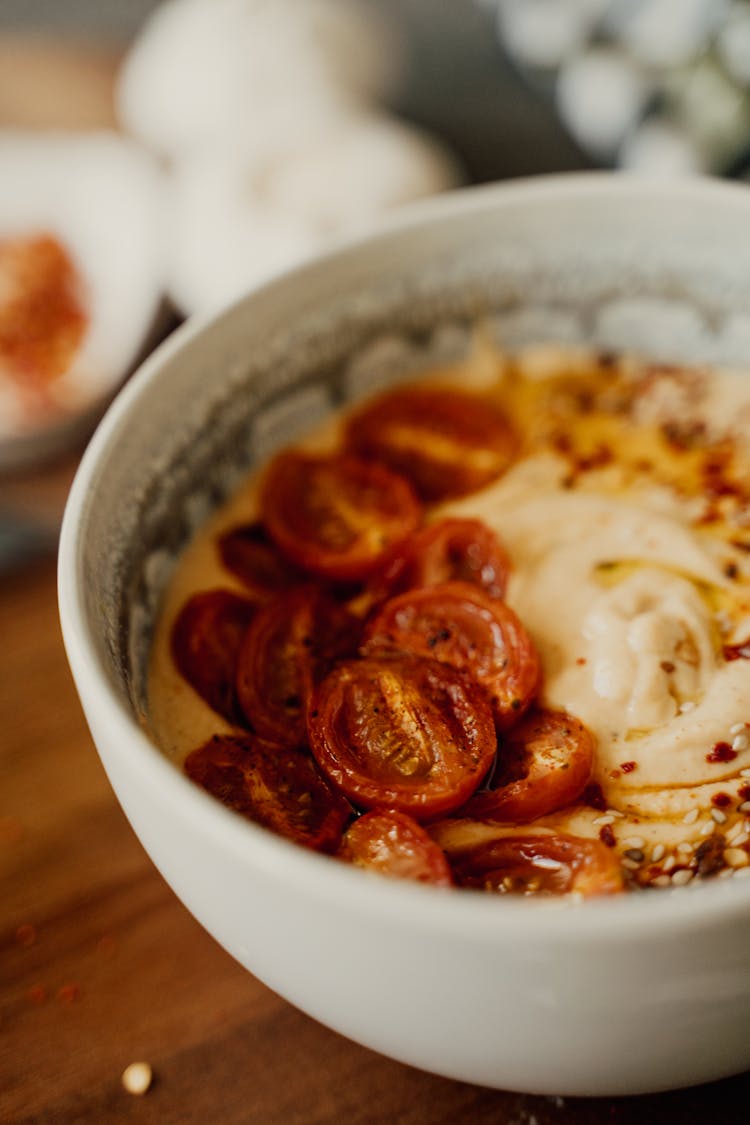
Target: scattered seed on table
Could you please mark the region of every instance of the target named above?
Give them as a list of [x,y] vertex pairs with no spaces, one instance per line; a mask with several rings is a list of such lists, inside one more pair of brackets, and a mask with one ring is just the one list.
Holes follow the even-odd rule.
[[137,1061],[128,1065],[121,1076],[122,1085],[128,1093],[138,1096],[144,1095],[150,1087],[153,1079],[153,1072],[149,1063],[144,1061]]

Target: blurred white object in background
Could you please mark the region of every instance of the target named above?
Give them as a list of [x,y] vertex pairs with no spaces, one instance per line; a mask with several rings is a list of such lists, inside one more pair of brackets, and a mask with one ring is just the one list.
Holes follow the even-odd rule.
[[497,14],[499,34],[512,54],[527,65],[542,68],[558,67],[564,59],[583,45],[606,4],[606,0],[496,0],[498,5]]
[[496,10],[498,37],[511,58],[543,94],[553,99],[560,119],[574,139],[595,161],[662,175],[678,175],[707,172],[729,175],[750,174],[750,0],[475,0],[484,7]]
[[331,121],[328,129],[304,143],[289,146],[274,159],[258,164],[256,151],[203,150],[178,163],[172,173],[173,251],[168,289],[174,301],[186,313],[212,311],[251,286],[308,257],[332,241],[367,230],[381,213],[397,205],[447,189],[461,181],[458,167],[442,146],[412,127],[384,115],[362,113]]
[[119,118],[128,131],[159,153],[174,157],[221,138],[231,146],[247,138],[270,139],[278,131],[302,136],[313,121],[355,99],[367,102],[387,96],[399,79],[402,61],[398,42],[386,21],[379,19],[374,9],[350,0],[167,0],[151,16],[131,49],[121,73],[117,97]]
[[628,132],[634,125],[650,93],[650,84],[645,72],[623,53],[611,48],[602,48],[575,55],[564,64],[559,75],[556,94],[559,113],[574,137],[581,145],[601,159],[611,158]]
[[750,5],[734,3],[719,29],[717,37],[717,47],[719,58],[733,79],[744,86],[750,86]]
[[630,53],[640,61],[654,68],[666,68],[684,65],[701,52],[707,40],[723,22],[728,8],[728,0],[636,0],[621,0],[610,5],[607,22],[607,27]]
[[[59,450],[84,427],[131,369],[157,323],[164,286],[165,266],[161,175],[152,156],[127,139],[109,132],[72,133],[0,130],[0,467],[16,466]],[[29,332],[24,340],[20,319]]]
[[166,0],[147,23],[124,63],[118,89],[119,120],[143,143],[171,162],[169,295],[183,314],[212,312],[248,288],[301,261],[334,240],[370,228],[384,210],[456,185],[462,178],[455,161],[439,143],[386,113],[380,104],[395,91],[405,62],[397,30],[374,10],[353,0]]
[[706,170],[699,151],[682,130],[671,122],[658,120],[647,120],[626,137],[619,151],[619,165],[630,171],[664,175],[682,175],[697,174]]

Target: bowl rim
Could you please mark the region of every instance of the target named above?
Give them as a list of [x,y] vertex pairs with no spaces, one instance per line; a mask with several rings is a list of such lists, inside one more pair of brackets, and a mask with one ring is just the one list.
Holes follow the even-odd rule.
[[534,900],[450,892],[445,889],[390,880],[353,868],[292,843],[224,808],[185,777],[151,740],[111,684],[98,659],[93,632],[86,615],[81,567],[87,514],[94,502],[99,468],[128,425],[142,398],[167,364],[204,333],[243,306],[251,307],[258,294],[283,289],[289,278],[309,276],[311,281],[335,262],[363,254],[394,235],[436,223],[441,225],[473,213],[590,196],[615,202],[677,198],[714,207],[736,206],[746,221],[750,220],[750,192],[744,185],[703,177],[672,181],[625,173],[587,172],[534,177],[461,189],[401,208],[371,234],[347,242],[248,291],[219,312],[185,321],[145,360],[110,405],[86,449],[68,497],[61,532],[58,559],[58,592],[60,619],[67,656],[81,701],[99,710],[111,733],[110,754],[128,756],[128,766],[139,784],[159,790],[215,844],[278,883],[320,903],[385,919],[394,924],[472,937],[476,940],[496,940],[499,929],[521,939],[572,943],[608,936],[615,940],[719,925],[750,912],[750,879],[725,879],[696,885],[576,901],[567,897]]

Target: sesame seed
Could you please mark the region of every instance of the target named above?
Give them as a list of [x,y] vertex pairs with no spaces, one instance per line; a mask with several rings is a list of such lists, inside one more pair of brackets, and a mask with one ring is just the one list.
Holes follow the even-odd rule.
[[665,873],[670,873],[676,863],[676,859],[673,855],[669,855],[662,865],[662,868]]
[[684,815],[683,819],[683,823],[687,824],[691,824],[695,822],[698,818],[699,814],[699,810],[696,808],[694,808]]
[[152,1069],[149,1063],[142,1061],[138,1061],[130,1064],[123,1073],[121,1079],[123,1086],[128,1093],[139,1096],[145,1094],[151,1086],[153,1075]]
[[653,849],[651,856],[652,862],[657,862],[664,856],[665,852],[665,847],[663,843],[658,843]]
[[694,701],[686,701],[679,705],[679,711],[682,713],[686,713],[690,711],[695,708],[696,704]]
[[687,869],[681,869],[673,873],[671,880],[672,884],[676,886],[681,886],[685,885],[691,881],[693,877],[693,872]]
[[743,833],[743,823],[738,821],[726,832],[725,837],[728,844],[734,842],[737,837]]
[[721,824],[725,823],[727,819],[726,813],[717,808],[711,808],[711,816],[716,823]]
[[738,722],[730,727],[730,734],[735,735],[745,730],[745,723]]
[[644,838],[639,836],[632,836],[634,837],[629,837],[623,840],[623,844],[627,847],[638,849],[644,848],[646,842]]
[[700,827],[699,834],[705,838],[713,833],[715,828],[715,824],[713,820],[708,820]]
[[735,878],[746,878],[750,877],[750,865],[743,868],[735,869]]
[[671,880],[670,876],[665,874],[657,876],[651,880],[652,885],[662,887],[668,886],[671,884]]
[[750,834],[746,831],[742,831],[737,837],[733,839],[732,843],[738,846],[746,843],[750,838]]
[[750,745],[750,740],[746,734],[738,734],[733,740],[732,745],[732,749],[739,752],[747,750]]
[[637,870],[640,866],[640,862],[630,858],[624,857],[621,862],[623,867],[627,868],[629,870]]
[[694,848],[693,844],[687,841],[683,841],[677,845],[677,851],[683,854],[689,854],[693,852]]
[[620,811],[615,809],[610,808],[606,810],[608,816],[612,816],[616,818],[620,818],[624,817],[624,813]]
[[746,852],[741,848],[737,847],[733,847],[724,850],[723,855],[724,862],[733,868],[739,868],[746,867],[750,862],[750,858]]
[[743,813],[750,813],[750,801],[745,801],[738,806],[738,810]]
[[624,856],[629,860],[636,864],[637,866],[644,862],[645,857],[644,852],[639,848],[635,847],[631,847],[624,852]]
[[740,776],[746,778],[750,777],[750,768],[743,768],[743,769],[739,771]]
[[594,819],[593,824],[596,825],[611,825],[614,821],[616,817],[609,815],[604,815]]

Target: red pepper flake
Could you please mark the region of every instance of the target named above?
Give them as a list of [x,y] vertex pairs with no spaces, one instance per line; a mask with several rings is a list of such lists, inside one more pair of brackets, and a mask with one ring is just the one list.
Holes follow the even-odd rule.
[[726,763],[734,760],[738,756],[736,751],[734,751],[729,743],[724,741],[720,741],[715,744],[712,749],[706,756],[706,761],[710,763]]
[[604,811],[607,807],[607,803],[600,785],[595,782],[591,782],[584,790],[581,799],[583,804],[600,811]]
[[35,927],[29,923],[23,923],[16,928],[15,935],[16,943],[21,947],[25,948],[34,944],[36,940],[37,934]]
[[599,834],[599,838],[606,846],[611,848],[615,846],[616,842],[616,839],[611,825],[603,825],[600,829]]
[[724,574],[728,579],[733,580],[737,578],[739,573],[739,568],[735,562],[731,561],[724,566]]
[[723,645],[723,653],[725,660],[730,661],[738,659],[750,659],[750,639],[735,645]]
[[673,662],[664,660],[660,664],[660,668],[667,674],[672,674],[675,670],[675,665]]
[[620,768],[622,772],[627,774],[630,773],[637,768],[637,761],[628,761],[626,762],[620,763]]
[[48,992],[45,986],[40,984],[37,984],[30,987],[27,991],[26,995],[29,1002],[36,1005],[40,1005],[48,1000]]
[[615,768],[610,771],[609,776],[614,780],[618,779],[621,775],[621,771]]
[[583,657],[579,657],[576,661],[576,665],[582,666],[586,665],[587,661],[587,659]]
[[81,990],[80,985],[74,982],[70,982],[60,987],[57,993],[57,999],[66,1004],[72,1004],[78,1001],[81,997]]
[[715,794],[711,797],[711,801],[714,806],[718,808],[725,808],[732,803],[732,799],[728,793],[720,792]]
[[743,802],[750,799],[750,784],[746,783],[739,787],[738,792],[738,796],[741,802]]

